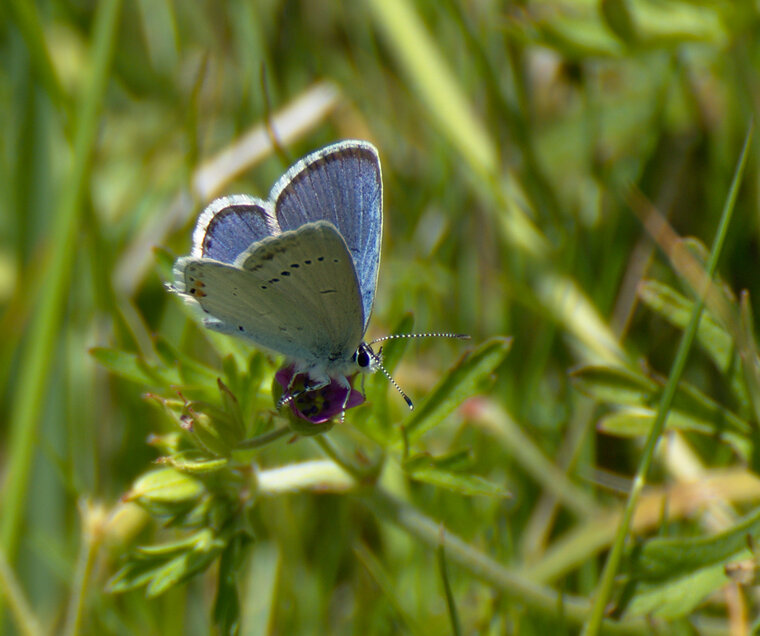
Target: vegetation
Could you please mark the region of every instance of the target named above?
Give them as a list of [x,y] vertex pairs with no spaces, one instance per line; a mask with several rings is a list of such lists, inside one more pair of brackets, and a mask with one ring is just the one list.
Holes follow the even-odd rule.
[[[760,623],[755,583],[760,515],[760,372],[752,312],[760,287],[757,271],[758,145],[751,132],[760,102],[760,15],[756,3],[643,0],[492,2],[376,0],[357,2],[8,1],[0,5],[0,528],[0,632],[16,634],[602,633],[748,633]],[[205,204],[223,193],[263,196],[293,160],[335,140],[368,138],[381,152],[385,193],[383,257],[370,337],[413,331],[468,332],[473,340],[391,341],[384,350],[386,366],[417,407],[412,413],[381,373],[366,380],[366,402],[327,426],[310,425],[276,409],[280,361],[235,339],[208,332],[166,288],[174,259],[189,252],[192,225]]]

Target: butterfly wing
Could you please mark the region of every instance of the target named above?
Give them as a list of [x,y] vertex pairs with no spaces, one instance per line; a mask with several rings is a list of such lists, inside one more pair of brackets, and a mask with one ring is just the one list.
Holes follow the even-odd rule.
[[362,331],[366,330],[374,300],[379,262],[382,233],[382,185],[380,164],[377,150],[368,142],[351,140],[331,145],[306,157],[292,166],[273,188],[270,198],[274,203],[274,213],[281,230],[292,230],[304,224],[324,219],[333,224],[344,238],[353,260],[360,291],[362,310]]
[[350,253],[341,235],[332,224],[323,221],[304,225],[296,230],[265,238],[240,254],[233,265],[201,258],[187,257],[178,260],[175,269],[178,291],[198,304],[207,315],[204,321],[207,327],[221,332],[244,336],[260,346],[309,363],[324,365],[326,369],[350,360],[363,337],[362,308],[358,283]]
[[230,264],[253,243],[260,241],[270,235],[280,233],[277,223],[272,213],[272,204],[246,195],[235,195],[216,199],[207,206],[199,217],[193,233],[193,243],[192,256],[213,259]]

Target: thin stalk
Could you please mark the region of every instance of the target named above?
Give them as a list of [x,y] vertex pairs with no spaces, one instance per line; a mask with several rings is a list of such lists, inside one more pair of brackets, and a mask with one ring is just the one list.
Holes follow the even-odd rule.
[[80,514],[82,521],[81,543],[67,613],[66,623],[63,632],[64,636],[76,636],[81,633],[82,619],[85,603],[86,595],[102,534],[102,527],[105,516],[99,508],[93,506],[86,502],[80,502]]
[[[439,569],[444,587],[445,596],[450,620],[452,627],[452,634],[455,636],[461,636],[462,630],[455,599],[452,589],[448,573],[444,544],[442,540],[436,551],[437,558]],[[445,532],[443,528],[441,530],[441,538],[443,538]]]
[[0,545],[0,598],[5,597],[20,633],[26,636],[38,636],[44,633],[40,624],[33,612],[16,577],[6,558],[5,552]]
[[[508,595],[517,602],[522,603],[537,612],[549,616],[558,616],[562,611],[564,620],[575,625],[580,625],[587,616],[590,605],[585,599],[560,593],[551,588],[537,584],[505,567],[449,531],[442,533],[440,523],[424,515],[407,503],[398,499],[379,488],[361,497],[361,502],[379,518],[394,523],[435,551],[443,545],[448,560],[458,565],[473,576],[484,581]],[[604,627],[609,633],[650,634],[654,623],[638,618],[628,620],[604,622]]]
[[333,460],[338,465],[360,484],[367,480],[368,476],[377,472],[377,467],[373,466],[368,470],[364,469],[345,459],[333,442],[325,435],[317,435],[312,438],[329,458]]
[[[688,325],[680,342],[669,378],[662,395],[656,418],[647,438],[640,463],[633,481],[621,522],[604,568],[599,586],[596,593],[590,615],[582,633],[586,636],[594,636],[600,632],[605,609],[611,594],[615,576],[618,569],[635,510],[653,460],[655,448],[663,432],[668,414],[687,360],[690,349],[697,332],[704,305],[704,299],[708,289],[697,290],[698,296]],[[724,208],[706,269],[708,281],[712,281],[730,222],[747,158],[754,126],[750,125]]]
[[3,514],[0,520],[0,537],[7,559],[12,562],[16,552],[27,495],[30,472],[38,437],[38,430],[57,342],[74,260],[78,250],[77,235],[95,142],[116,39],[121,0],[106,0],[98,5],[94,28],[92,73],[82,97],[75,128],[72,166],[60,198],[60,206],[52,216],[54,224],[49,237],[51,251],[48,270],[26,339],[19,372],[19,381],[11,409],[7,467],[2,491]]
[[67,137],[70,137],[72,111],[70,102],[64,90],[52,61],[38,13],[36,3],[23,0],[11,0],[8,4],[14,21],[24,39],[34,72],[41,82],[54,105],[63,111],[64,118],[63,123]]
[[278,429],[275,429],[259,436],[241,442],[236,448],[236,450],[246,450],[259,448],[277,440],[286,435],[292,433],[292,429],[286,425]]

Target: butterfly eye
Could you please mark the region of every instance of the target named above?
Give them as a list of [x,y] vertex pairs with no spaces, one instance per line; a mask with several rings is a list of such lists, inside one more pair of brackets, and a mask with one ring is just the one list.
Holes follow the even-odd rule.
[[370,357],[367,351],[363,347],[355,353],[357,365],[361,368],[367,368],[370,364]]

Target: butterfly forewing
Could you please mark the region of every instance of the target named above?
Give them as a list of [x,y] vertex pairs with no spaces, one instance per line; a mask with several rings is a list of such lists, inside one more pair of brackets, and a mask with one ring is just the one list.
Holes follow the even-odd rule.
[[335,144],[310,155],[293,166],[274,187],[270,197],[274,203],[274,214],[282,231],[294,229],[304,224],[322,219],[333,223],[344,239],[353,259],[360,292],[365,329],[371,313],[377,280],[382,232],[382,185],[379,159],[375,148],[367,142],[349,141]]
[[270,203],[243,194],[216,199],[200,215],[193,234],[193,256],[215,259],[227,263],[233,263],[237,257],[251,245],[273,234],[279,233],[279,229],[272,213]]
[[178,260],[177,276],[185,285],[180,291],[196,301],[207,315],[206,325],[213,329],[246,337],[261,346],[300,360],[324,365],[328,371],[331,364],[346,363],[357,349],[364,332],[363,311],[353,263],[344,240],[332,224],[325,222],[305,224],[296,230],[263,239],[238,256],[234,265],[191,257]]

